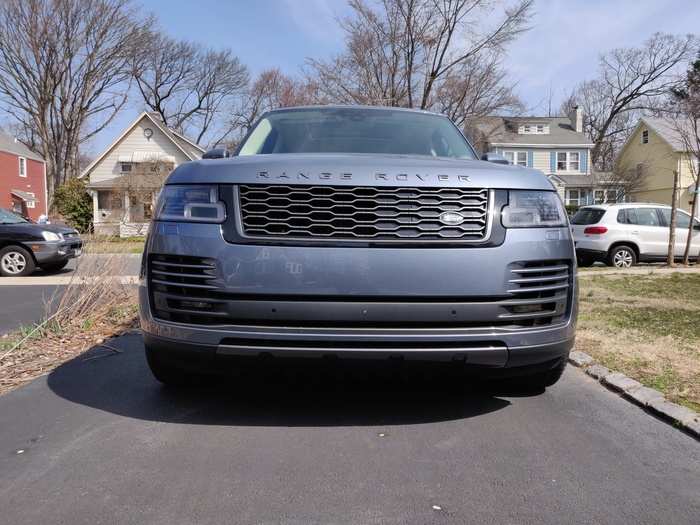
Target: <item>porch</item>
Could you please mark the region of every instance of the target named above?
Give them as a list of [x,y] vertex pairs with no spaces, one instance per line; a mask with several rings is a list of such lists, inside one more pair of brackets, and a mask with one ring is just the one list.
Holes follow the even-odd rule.
[[149,223],[153,216],[157,197],[162,185],[162,177],[144,178],[139,178],[138,187],[134,187],[131,178],[124,176],[89,184],[87,188],[92,198],[93,208],[93,225],[95,233],[99,235],[108,235],[124,237],[142,236],[147,233]]

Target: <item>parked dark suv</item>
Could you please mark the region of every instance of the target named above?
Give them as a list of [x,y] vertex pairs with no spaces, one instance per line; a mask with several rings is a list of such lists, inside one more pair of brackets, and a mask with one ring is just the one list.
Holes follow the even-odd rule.
[[448,118],[423,111],[360,107],[311,107],[276,110],[261,117],[232,158],[192,162],[179,166],[169,177],[161,193],[144,252],[140,296],[141,319],[148,361],[156,378],[166,383],[182,383],[192,371],[218,371],[228,356],[321,356],[445,360],[476,370],[516,374],[539,386],[552,385],[560,376],[573,343],[577,308],[574,249],[563,205],[547,178],[539,171],[478,160],[472,148]]
[[75,229],[62,226],[45,224],[36,224],[10,211],[0,208],[0,275],[12,277],[26,276],[32,273],[38,267],[46,271],[55,272],[64,268],[70,259],[81,255],[82,247],[82,242],[78,233]]

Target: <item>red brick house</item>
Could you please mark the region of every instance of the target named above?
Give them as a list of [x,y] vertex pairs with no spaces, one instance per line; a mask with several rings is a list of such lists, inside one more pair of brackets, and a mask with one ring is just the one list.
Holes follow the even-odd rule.
[[42,157],[33,152],[20,142],[8,135],[0,132],[0,207],[14,211],[32,219],[37,220],[41,214],[47,214],[47,192],[45,163]]

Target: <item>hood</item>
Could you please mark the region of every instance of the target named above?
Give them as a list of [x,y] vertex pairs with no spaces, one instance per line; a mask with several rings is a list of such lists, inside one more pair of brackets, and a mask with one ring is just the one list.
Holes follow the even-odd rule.
[[47,231],[64,234],[69,233],[77,233],[77,231],[73,228],[58,225],[48,224],[22,223],[4,225],[2,226],[15,228],[30,234],[41,236],[41,231]]
[[168,176],[166,184],[184,184],[205,183],[224,184],[247,183],[318,185],[440,187],[468,187],[479,188],[553,190],[553,185],[541,171],[515,166],[507,166],[479,160],[467,160],[398,155],[358,154],[272,154],[235,157],[224,159],[192,161],[181,165]]

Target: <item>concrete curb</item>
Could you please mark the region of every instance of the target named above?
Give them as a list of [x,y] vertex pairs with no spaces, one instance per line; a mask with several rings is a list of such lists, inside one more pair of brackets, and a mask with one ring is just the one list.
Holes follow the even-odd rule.
[[569,362],[579,368],[611,390],[619,394],[624,398],[680,428],[700,441],[700,414],[690,409],[666,400],[663,394],[655,389],[649,388],[619,372],[614,372],[595,362],[591,356],[583,352],[575,351],[570,353]]

